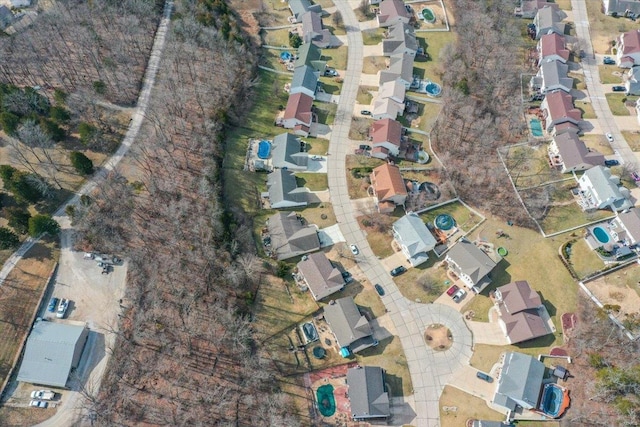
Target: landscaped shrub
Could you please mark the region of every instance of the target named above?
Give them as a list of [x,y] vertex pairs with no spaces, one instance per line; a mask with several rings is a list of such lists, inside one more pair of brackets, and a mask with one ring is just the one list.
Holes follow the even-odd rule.
[[19,237],[12,231],[5,227],[0,227],[0,249],[9,249],[14,248],[18,246],[20,242]]
[[58,123],[65,123],[69,121],[71,117],[69,111],[63,107],[59,106],[55,106],[51,108],[49,117],[54,121]]
[[72,164],[78,173],[82,175],[91,175],[94,171],[94,166],[92,161],[87,156],[82,153],[77,151],[70,152],[70,159]]
[[49,215],[38,214],[34,216],[29,219],[29,225],[28,230],[30,236],[35,237],[43,233],[47,233],[51,235],[55,235],[59,233],[60,227],[58,223]]
[[296,49],[300,47],[302,44],[302,39],[298,34],[290,32],[289,35],[289,42],[290,46]]
[[8,225],[14,229],[17,233],[22,234],[27,234],[29,225],[29,220],[31,217],[30,213],[25,209],[18,207],[11,207],[6,209],[6,213],[8,218]]
[[81,142],[86,145],[90,143],[97,134],[97,128],[89,123],[83,122],[78,125],[78,131],[80,138]]

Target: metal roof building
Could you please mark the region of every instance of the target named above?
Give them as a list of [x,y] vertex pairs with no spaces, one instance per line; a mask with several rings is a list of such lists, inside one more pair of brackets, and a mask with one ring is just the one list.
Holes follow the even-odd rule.
[[27,341],[17,380],[23,382],[48,386],[65,388],[71,370],[77,367],[88,337],[88,328],[84,326],[48,321],[36,321]]

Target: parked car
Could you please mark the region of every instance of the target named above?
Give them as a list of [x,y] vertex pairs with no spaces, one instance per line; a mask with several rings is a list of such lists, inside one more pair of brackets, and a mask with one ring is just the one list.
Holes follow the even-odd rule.
[[58,305],[58,309],[56,315],[57,318],[64,318],[65,315],[68,308],[69,303],[69,299],[62,299]]
[[625,92],[626,90],[625,86],[613,86],[612,89],[613,92]]
[[489,375],[483,372],[480,372],[480,371],[476,373],[477,378],[478,378],[485,381],[489,383],[491,383],[493,382],[493,378]]
[[363,144],[361,144],[360,146],[359,144],[359,149],[365,150],[366,151],[370,151],[372,149],[371,146]]
[[374,286],[377,292],[380,296],[384,296],[385,295],[385,291],[384,290],[380,284],[375,284]]
[[324,160],[322,156],[314,155],[312,157],[311,155],[311,160],[318,161]]
[[327,68],[324,73],[325,77],[326,76],[336,77],[340,75],[339,74],[335,69],[331,68]]
[[613,65],[615,64],[615,60],[612,58],[608,56],[605,56],[603,59],[603,64],[608,65]]
[[89,252],[85,252],[83,256],[84,259],[94,259],[95,255],[93,253]]
[[48,406],[48,402],[44,401],[35,400],[31,400],[29,404],[30,407],[45,408],[49,407]]
[[350,272],[346,271],[341,273],[343,278],[346,279],[353,276],[352,275]]
[[31,398],[34,399],[47,400],[51,400],[55,398],[55,392],[54,392],[50,390],[36,390],[31,393]]
[[613,142],[614,140],[614,139],[611,133],[608,133],[605,135],[607,139],[609,142]]
[[619,165],[619,161],[614,159],[609,159],[611,160],[605,160],[604,163],[605,166],[610,167]]
[[463,299],[466,294],[466,291],[463,289],[459,289],[452,297],[455,302],[458,303]]
[[370,116],[372,113],[370,111],[366,110],[362,110],[361,109],[360,114],[366,116]]
[[448,288],[448,289],[446,292],[448,296],[453,297],[453,296],[459,289],[459,287],[455,284]]
[[640,175],[638,173],[634,172],[632,172],[631,175],[632,179],[636,182],[640,181]]
[[56,308],[58,304],[58,298],[54,297],[50,300],[47,310],[52,313],[55,312]]
[[390,271],[390,275],[393,277],[399,276],[400,275],[404,273],[407,269],[403,266],[398,266]]
[[350,249],[353,255],[357,255],[359,254],[359,250],[357,246],[355,244],[351,244],[350,247]]

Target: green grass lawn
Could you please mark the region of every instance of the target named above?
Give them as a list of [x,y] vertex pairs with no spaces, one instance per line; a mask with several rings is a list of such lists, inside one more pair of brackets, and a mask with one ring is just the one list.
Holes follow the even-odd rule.
[[561,179],[562,177],[558,170],[550,167],[548,159],[547,146],[534,147],[527,145],[521,145],[514,147],[509,147],[508,152],[502,151],[502,155],[513,180],[517,188],[527,188],[533,186],[540,185],[550,181]]
[[574,104],[576,108],[578,108],[582,113],[582,118],[585,119],[593,119],[597,118],[597,117],[593,108],[593,107],[590,102],[577,101],[576,100]]
[[[607,65],[601,64],[598,65],[600,78],[601,83],[606,84],[622,84],[622,78],[620,74],[620,69],[615,65]],[[614,72],[619,75],[613,74]]]
[[584,2],[586,3],[592,42],[596,53],[605,54],[610,54],[611,41],[620,33],[632,30],[638,27],[638,23],[622,17],[613,18],[602,13],[602,3],[598,1],[591,0]]
[[390,388],[390,394],[397,397],[401,395],[408,396],[413,393],[413,388],[406,358],[399,338],[394,336],[385,339],[380,342],[378,346],[367,349],[356,355],[357,362],[363,366],[379,366],[385,370],[385,379]]
[[322,52],[323,59],[327,60],[329,66],[339,70],[346,70],[347,64],[348,46],[341,46],[337,48],[327,49],[323,49]]
[[579,90],[584,90],[586,89],[586,85],[584,82],[584,77],[582,74],[576,73],[569,73],[569,78],[570,76],[573,80],[573,88]]
[[591,250],[583,238],[580,238],[571,244],[571,254],[569,258],[569,261],[576,274],[579,278],[583,278],[590,274],[591,274],[604,268],[604,263],[598,256],[595,251]]
[[597,151],[604,155],[609,155],[614,153],[609,143],[604,135],[596,134],[588,134],[580,137],[580,139],[584,141],[587,147]]
[[[271,46],[281,47],[282,46],[290,47],[289,42],[289,29],[280,29],[276,30],[263,30],[263,36],[264,44]],[[294,50],[293,48],[290,49]]]
[[328,181],[327,174],[323,173],[296,173],[296,179],[298,183],[298,186],[306,186],[309,190],[314,191],[322,191],[328,189]]
[[640,132],[638,131],[622,131],[622,133],[625,139],[630,147],[633,151],[640,151]]
[[[458,427],[465,426],[468,419],[478,419],[490,421],[501,421],[505,419],[504,415],[489,408],[484,400],[466,393],[461,390],[451,386],[445,386],[439,402],[440,410],[440,423],[441,427]],[[445,411],[443,407],[456,407],[457,411]]]
[[336,95],[340,94],[342,87],[343,83],[341,78],[323,76],[319,79],[322,84],[322,89],[327,93],[332,95]]
[[336,217],[331,203],[325,202],[321,203],[311,204],[303,208],[294,208],[290,210],[298,212],[303,216],[307,223],[316,225],[320,228],[328,227],[336,224]]
[[320,102],[313,103],[318,117],[318,122],[323,124],[330,125],[333,123],[334,119],[337,109],[337,104],[324,103]]
[[555,0],[555,3],[558,4],[559,8],[567,11],[572,10],[571,0]]
[[466,231],[468,231],[476,225],[483,219],[468,209],[460,202],[453,202],[446,205],[428,211],[420,214],[420,218],[426,223],[432,223],[439,214],[449,214],[454,218],[458,227]]
[[329,143],[328,139],[308,137],[304,139],[307,145],[307,152],[310,154],[321,155],[325,155],[328,151]]
[[373,97],[370,92],[373,91],[378,91],[378,87],[368,86],[359,86],[356,99],[358,103],[363,105],[367,105],[371,104]]
[[366,237],[369,244],[372,250],[375,255],[381,258],[385,258],[394,254],[391,244],[393,240],[393,237],[390,231],[385,233],[372,230],[367,230]]
[[638,96],[628,96],[623,93],[607,93],[606,95],[607,101],[611,110],[612,114],[620,116],[630,116],[631,114],[625,103],[626,102],[630,101],[634,103],[638,98]]
[[426,262],[416,267],[408,269],[408,271],[394,279],[395,282],[404,297],[412,301],[424,303],[431,303],[441,295],[446,290],[447,286],[445,283],[448,279],[446,269],[443,265],[436,267],[441,261],[433,253],[429,253],[429,258]]
[[439,56],[442,49],[447,45],[454,42],[456,38],[455,33],[449,32],[436,32],[429,33],[424,37],[421,32],[417,38],[418,42],[423,48],[426,47],[426,52],[430,58],[428,59],[423,56],[417,56],[414,65],[414,74],[422,78],[426,78],[436,82],[442,85],[441,75],[442,71],[439,60]]
[[385,29],[383,28],[376,28],[372,29],[362,30],[363,44],[366,45],[376,45],[382,42]]

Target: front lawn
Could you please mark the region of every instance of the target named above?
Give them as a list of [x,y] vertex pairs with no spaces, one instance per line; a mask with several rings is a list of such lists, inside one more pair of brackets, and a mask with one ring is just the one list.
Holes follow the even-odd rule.
[[597,117],[593,108],[593,107],[590,102],[576,101],[575,100],[575,105],[582,113],[582,118],[585,119],[593,119],[597,118]]
[[376,74],[380,71],[386,69],[387,65],[386,64],[387,58],[383,56],[368,56],[364,57],[363,66],[363,74]]
[[602,13],[602,2],[589,0],[585,2],[586,4],[591,37],[593,46],[596,53],[605,54],[610,54],[611,43],[619,33],[637,29],[638,25],[637,23],[623,17],[619,17],[615,18]]
[[327,49],[323,49],[322,52],[323,59],[327,61],[329,66],[339,70],[346,70],[347,64],[348,46],[341,46],[337,48]]
[[[439,402],[440,412],[440,423],[441,427],[458,427],[466,425],[466,421],[470,419],[475,419],[491,421],[500,421],[504,420],[504,415],[489,408],[484,400],[466,393],[459,389],[451,386],[445,386]],[[442,408],[456,408],[456,411],[447,411]]]
[[588,134],[580,137],[580,139],[584,141],[587,147],[597,151],[604,155],[610,155],[614,153],[608,141],[604,135],[598,134]]
[[624,137],[630,148],[634,151],[640,151],[640,132],[638,131],[622,131],[622,133]]
[[342,87],[343,83],[341,78],[323,76],[319,79],[322,84],[322,88],[325,93],[332,95],[336,95],[340,94]]
[[325,103],[317,102],[313,105],[318,118],[318,123],[329,125],[333,123],[337,109],[337,104]]
[[368,86],[359,86],[356,99],[357,103],[363,105],[370,105],[374,96],[369,92],[373,91],[378,92],[378,87]]
[[385,379],[390,388],[390,394],[395,397],[402,396],[408,396],[413,394],[413,388],[407,362],[402,347],[399,337],[394,336],[385,339],[380,342],[378,346],[367,349],[356,355],[356,359],[361,366],[379,366],[385,370]]
[[446,282],[448,278],[445,266],[441,263],[441,259],[437,258],[435,254],[431,251],[428,261],[416,267],[410,268],[404,273],[394,279],[397,286],[404,297],[412,301],[423,303],[431,303],[441,295],[447,288]]
[[601,83],[606,84],[618,84],[618,85],[622,83],[622,77],[620,69],[615,65],[610,65],[600,64],[598,66],[600,78]]
[[307,187],[310,191],[323,191],[328,189],[328,179],[326,173],[296,173],[296,181],[298,182],[298,186],[303,186]]
[[628,101],[635,103],[639,96],[628,96],[623,93],[607,93],[606,95],[607,101],[613,115],[624,116],[630,116],[631,114],[628,107],[624,104]]
[[382,42],[385,29],[383,28],[376,28],[372,29],[362,30],[363,44],[366,45],[376,45]]

